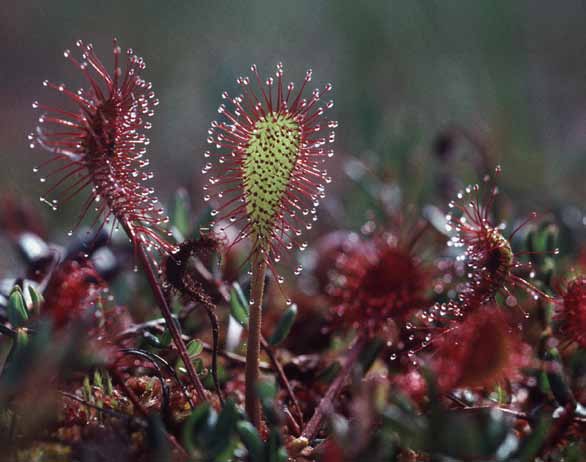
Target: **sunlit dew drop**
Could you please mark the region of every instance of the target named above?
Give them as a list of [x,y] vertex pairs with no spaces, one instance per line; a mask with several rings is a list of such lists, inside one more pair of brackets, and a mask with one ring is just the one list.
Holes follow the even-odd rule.
[[254,299],[250,299],[249,301],[249,305],[252,305],[250,306],[254,305],[255,302]]
[[291,299],[287,299],[286,301],[286,305],[288,306],[292,305],[292,301]]
[[67,232],[67,236],[71,237],[73,235],[73,231],[71,230],[70,230]]
[[390,356],[390,360],[393,361],[395,361],[397,358],[397,354],[393,353]]
[[136,265],[134,265],[133,270],[133,272],[138,273],[138,266]]

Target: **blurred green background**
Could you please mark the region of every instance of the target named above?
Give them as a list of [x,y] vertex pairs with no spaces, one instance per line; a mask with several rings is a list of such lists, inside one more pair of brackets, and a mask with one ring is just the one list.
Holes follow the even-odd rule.
[[[442,128],[456,123],[484,138],[494,159],[503,163],[505,186],[519,197],[528,197],[528,202],[577,204],[578,210],[586,195],[586,27],[586,3],[579,1],[331,1],[194,1],[186,2],[142,1],[4,1],[0,7],[0,90],[1,190],[36,199],[43,189],[30,170],[46,156],[45,152],[29,149],[26,135],[34,128],[36,116],[30,105],[33,100],[59,101],[40,84],[46,78],[76,88],[83,79],[63,57],[62,50],[73,47],[77,38],[93,43],[105,62],[111,63],[111,38],[116,35],[124,48],[131,47],[148,62],[144,77],[152,81],[161,101],[151,132],[150,159],[156,175],[154,183],[165,201],[180,184],[191,190],[197,205],[208,122],[215,118],[221,90],[236,91],[235,77],[247,73],[250,64],[255,62],[264,73],[273,72],[275,63],[284,61],[286,77],[299,82],[308,66],[314,69],[314,83],[334,82],[334,117],[340,121],[335,148],[337,153],[330,166],[334,177],[334,197],[345,197],[349,182],[343,178],[342,167],[352,157],[364,162],[387,178],[399,177],[404,185],[415,181],[424,191],[441,163],[430,154],[433,140]],[[455,174],[466,162],[466,152],[459,161],[450,161]],[[480,172],[467,173],[464,165],[462,175],[472,180]],[[354,208],[356,217],[358,221],[364,211]],[[60,212],[59,221],[69,220]],[[346,210],[353,202],[344,200]]]

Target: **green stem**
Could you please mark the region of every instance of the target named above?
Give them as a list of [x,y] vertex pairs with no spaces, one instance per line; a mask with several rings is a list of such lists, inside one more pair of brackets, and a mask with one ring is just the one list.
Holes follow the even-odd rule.
[[265,280],[265,274],[267,265],[264,259],[260,255],[256,255],[253,259],[252,268],[251,293],[250,300],[251,302],[249,316],[247,348],[245,374],[245,407],[247,415],[256,428],[259,429],[261,421],[261,410],[256,388],[259,377],[259,363],[262,316],[262,308]]

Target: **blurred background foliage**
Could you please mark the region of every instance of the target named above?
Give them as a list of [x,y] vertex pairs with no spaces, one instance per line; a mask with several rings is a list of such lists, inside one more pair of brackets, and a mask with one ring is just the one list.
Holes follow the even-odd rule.
[[[29,150],[26,135],[36,125],[30,103],[36,99],[59,102],[58,96],[44,90],[40,84],[45,78],[77,88],[83,79],[61,55],[80,38],[93,43],[107,64],[113,35],[118,37],[123,47],[131,47],[148,62],[144,77],[152,81],[161,101],[151,134],[150,158],[156,175],[155,184],[165,204],[178,186],[187,186],[199,207],[202,158],[209,121],[215,118],[221,90],[236,91],[235,79],[256,62],[264,73],[272,72],[277,61],[285,62],[286,78],[299,81],[307,67],[313,67],[315,85],[328,81],[335,83],[335,115],[340,121],[336,144],[337,157],[330,164],[334,180],[330,197],[345,203],[342,226],[357,225],[365,220],[359,194],[350,196],[352,183],[345,180],[343,170],[349,159],[357,158],[388,181],[399,178],[414,191],[416,203],[431,192],[430,182],[439,164],[429,155],[434,138],[441,129],[454,124],[480,134],[488,145],[493,160],[504,164],[502,186],[531,208],[532,198],[537,196],[548,205],[580,203],[586,195],[584,152],[586,145],[586,60],[585,3],[575,0],[560,2],[534,1],[447,2],[433,1],[309,1],[277,2],[265,0],[168,2],[146,1],[23,1],[13,4],[4,1],[0,9],[0,53],[3,64],[0,73],[0,133],[3,167],[0,171],[1,190],[32,197],[43,192],[30,168],[44,159],[47,153]],[[466,171],[467,162],[450,163],[453,173],[473,182],[481,172]],[[51,218],[65,224],[77,207],[70,207]],[[322,215],[322,221],[336,223]]]

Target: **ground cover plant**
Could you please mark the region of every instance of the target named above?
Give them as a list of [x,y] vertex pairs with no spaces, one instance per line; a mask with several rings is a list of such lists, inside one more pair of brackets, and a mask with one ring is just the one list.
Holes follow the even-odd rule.
[[[0,211],[1,234],[20,255],[22,271],[2,276],[0,292],[0,455],[7,460],[65,461],[170,460],[267,462],[293,460],[304,461],[583,460],[586,453],[584,395],[586,375],[586,262],[579,235],[584,229],[565,226],[555,211],[536,201],[535,211],[524,212],[499,185],[507,163],[499,164],[467,127],[447,126],[429,145],[429,163],[468,164],[478,181],[467,184],[444,168],[433,199],[409,201],[410,178],[384,178],[385,167],[353,161],[342,178],[331,177],[337,127],[331,82],[313,89],[311,69],[300,82],[289,82],[282,62],[269,72],[253,66],[224,93],[195,167],[201,171],[205,185],[202,192],[190,195],[179,185],[169,205],[156,198],[154,173],[148,170],[149,131],[158,102],[143,59],[114,40],[111,55],[99,57],[91,44],[80,41],[63,55],[86,82],[80,90],[47,80],[42,98],[32,103],[38,122],[27,141],[40,160],[33,170],[42,184],[40,202],[5,193]],[[358,230],[339,225],[317,234],[330,183],[351,181],[357,194],[364,194],[369,216]],[[71,207],[79,212],[63,246],[53,243],[39,212],[41,206],[58,213]],[[462,143],[472,144],[473,157],[461,159],[455,154]]]

